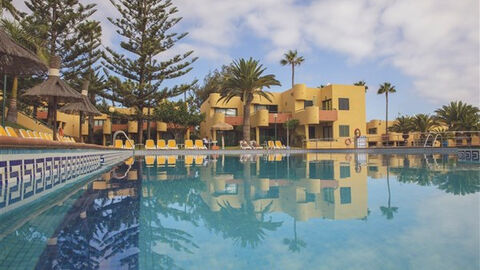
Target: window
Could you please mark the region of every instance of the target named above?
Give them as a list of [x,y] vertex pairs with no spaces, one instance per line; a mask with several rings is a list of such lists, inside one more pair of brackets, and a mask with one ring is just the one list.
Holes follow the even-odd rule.
[[316,131],[315,126],[309,126],[308,130],[309,134],[309,138],[316,138],[315,129]]
[[347,178],[351,176],[350,173],[350,165],[341,165],[340,168],[340,178]]
[[341,204],[350,204],[351,202],[351,188],[349,187],[341,187],[340,190],[340,198]]
[[368,134],[377,134],[377,128],[369,128],[368,130]]
[[237,109],[235,108],[215,108],[215,112],[218,113],[222,113],[226,115],[224,116],[237,116]]
[[339,110],[349,110],[349,99],[347,98],[340,98],[338,99],[339,105]]
[[347,137],[351,136],[349,134],[349,125],[340,125],[339,128],[339,136],[342,137]]
[[269,113],[277,113],[278,111],[278,105],[267,105],[255,104],[254,106],[254,110],[255,112],[260,110],[264,110],[265,109],[269,111]]
[[313,106],[313,100],[305,100],[304,103],[304,108],[306,108],[312,106]]
[[323,128],[323,138],[326,139],[332,139],[333,137],[333,130],[332,126],[325,126],[321,127]]
[[332,101],[331,99],[327,99],[327,100],[322,101],[322,110],[332,110]]
[[106,120],[94,120],[94,126],[103,126],[104,125],[104,121]]

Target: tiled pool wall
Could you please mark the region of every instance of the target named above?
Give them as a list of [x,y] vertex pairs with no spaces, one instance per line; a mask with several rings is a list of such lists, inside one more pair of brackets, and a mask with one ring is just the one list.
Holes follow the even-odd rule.
[[462,162],[472,162],[479,163],[480,161],[480,149],[459,149],[457,152],[458,160]]
[[0,215],[27,204],[46,195],[61,189],[67,185],[83,180],[108,169],[115,164],[131,156],[133,152],[127,151],[77,151],[73,150],[39,151],[18,151],[0,150]]

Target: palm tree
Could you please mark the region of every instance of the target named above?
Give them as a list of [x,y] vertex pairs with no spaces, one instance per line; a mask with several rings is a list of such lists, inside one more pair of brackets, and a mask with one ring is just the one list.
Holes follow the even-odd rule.
[[390,131],[401,133],[402,133],[402,137],[405,141],[406,144],[408,137],[409,139],[409,132],[413,130],[412,119],[412,117],[408,116],[400,116],[396,118],[395,122],[391,128],[390,126]]
[[266,69],[258,61],[251,58],[247,60],[241,59],[233,62],[229,73],[225,75],[222,85],[223,90],[220,94],[220,99],[216,102],[224,101],[224,103],[228,103],[233,97],[239,97],[243,103],[244,107],[243,118],[243,139],[250,142],[250,114],[251,104],[255,96],[263,97],[271,102],[271,93],[261,90],[265,87],[269,88],[274,85],[281,85],[279,81],[275,79],[275,75],[271,74],[266,75],[262,75]]
[[368,89],[368,86],[367,86],[365,81],[361,80],[353,84],[356,86],[364,86],[365,88],[365,93]]
[[412,126],[413,130],[420,132],[421,132],[421,137],[423,138],[425,137],[425,133],[427,133],[431,131],[436,127],[438,126],[436,119],[434,117],[427,114],[416,114],[412,119]]
[[298,54],[297,50],[291,51],[293,50],[289,50],[288,52],[284,54],[284,58],[280,60],[281,65],[285,66],[286,65],[291,65],[292,73],[292,89],[294,85],[294,72],[295,66],[298,66],[300,65],[304,62],[305,58],[304,60],[303,56],[298,56]]
[[386,82],[382,84],[381,84],[377,92],[379,95],[385,94],[386,100],[386,130],[387,146],[389,145],[388,134],[388,94],[391,93],[395,93],[396,91],[395,86],[394,86],[387,82]]
[[436,116],[435,115],[436,120],[447,127],[449,131],[456,131],[475,130],[479,130],[479,125],[480,119],[479,112],[480,112],[479,108],[463,102],[461,101],[454,101],[447,105],[442,106],[442,108],[435,110]]

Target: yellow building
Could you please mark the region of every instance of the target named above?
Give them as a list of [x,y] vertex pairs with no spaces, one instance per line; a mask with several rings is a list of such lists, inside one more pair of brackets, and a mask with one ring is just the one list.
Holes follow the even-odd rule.
[[[298,119],[299,125],[293,135],[301,139],[303,146],[309,149],[324,148],[354,148],[355,130],[362,135],[366,134],[365,88],[361,86],[333,84],[320,88],[310,88],[303,84],[296,84],[293,88],[279,93],[272,93],[272,102],[257,96],[252,103],[250,119],[252,136],[259,144],[263,144],[266,140],[280,139],[286,145],[286,131],[283,127],[283,123],[290,119]],[[220,94],[213,92],[201,107],[201,112],[206,114],[206,120],[200,124],[200,136],[216,140],[217,134],[212,130],[212,126],[220,122],[224,122],[237,127],[241,126],[243,122],[243,104],[238,96],[226,103],[220,100]],[[239,128],[230,132],[228,137],[231,145],[238,145],[239,135]]]

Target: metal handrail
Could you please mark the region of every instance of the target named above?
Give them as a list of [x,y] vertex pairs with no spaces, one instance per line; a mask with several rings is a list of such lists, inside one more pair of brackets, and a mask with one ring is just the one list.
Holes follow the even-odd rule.
[[112,140],[112,142],[113,146],[117,135],[119,134],[123,134],[128,141],[130,141],[130,143],[134,146],[135,146],[134,141],[129,138],[126,133],[122,130],[117,130],[114,134]]

